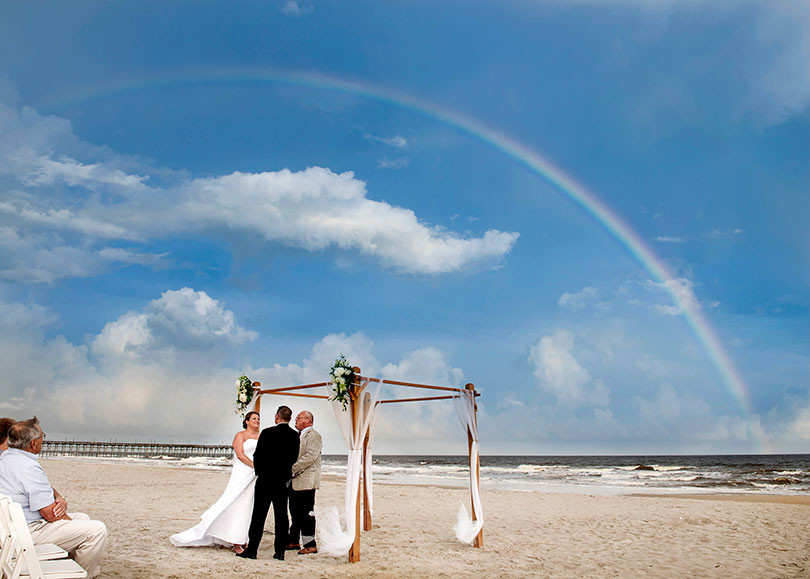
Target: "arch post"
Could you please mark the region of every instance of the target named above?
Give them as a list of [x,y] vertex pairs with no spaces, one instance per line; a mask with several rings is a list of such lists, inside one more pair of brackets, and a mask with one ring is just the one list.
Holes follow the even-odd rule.
[[[370,429],[365,435],[363,445],[362,478],[363,510],[363,531],[370,531],[372,528],[372,518],[369,501],[369,496],[368,473],[372,466],[366,462],[368,448],[370,440]],[[367,391],[364,395],[364,408],[367,415],[371,411],[370,402],[371,396]]]
[[[349,552],[348,560],[351,563],[360,561],[360,546],[361,502],[362,487],[358,485],[355,509],[355,538]],[[355,380],[350,393],[350,407],[352,427],[352,437],[357,431],[357,425],[361,418],[359,414],[360,376],[361,371],[359,367],[352,367],[355,374]],[[347,517],[352,515],[346,513]]]
[[[475,484],[475,487],[480,497],[480,452],[477,458],[475,482],[471,479],[471,485]],[[475,389],[472,383],[465,384],[465,389],[473,392],[473,406],[474,412],[473,419],[477,428],[477,404],[475,401]],[[471,463],[472,460],[472,452],[473,436],[468,426],[467,432],[468,438],[468,456]],[[472,543],[475,548],[479,548],[483,547],[483,527]],[[471,487],[471,506],[472,520],[477,521],[477,515],[475,511],[475,506],[473,498],[473,492]]]
[[[256,399],[254,406],[254,411],[260,414],[261,394],[254,392]],[[255,380],[252,384],[253,390],[261,390],[261,383]]]

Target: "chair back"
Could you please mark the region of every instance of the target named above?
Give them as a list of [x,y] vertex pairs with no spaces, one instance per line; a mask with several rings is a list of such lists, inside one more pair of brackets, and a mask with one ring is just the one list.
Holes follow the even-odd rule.
[[11,527],[8,506],[11,502],[10,498],[4,495],[0,495],[0,576],[2,576],[2,566],[10,555],[11,551]]
[[3,577],[10,579],[19,579],[23,572],[32,579],[40,579],[44,576],[21,506],[17,503],[9,501],[7,506],[0,507],[0,510],[8,512],[11,533],[9,538],[10,548],[9,556],[2,564]]

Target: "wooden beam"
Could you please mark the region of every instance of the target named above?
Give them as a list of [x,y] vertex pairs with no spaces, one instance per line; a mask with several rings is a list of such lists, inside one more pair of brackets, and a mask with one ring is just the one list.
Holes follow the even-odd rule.
[[384,384],[397,385],[418,388],[430,389],[447,391],[460,392],[463,390],[458,388],[429,385],[420,384],[398,381],[375,378],[364,378],[370,381],[383,383]]
[[426,397],[414,398],[392,399],[382,400],[377,403],[382,404],[387,403],[408,402],[422,401],[433,400],[439,400],[452,399],[457,396],[438,396],[436,397]]
[[[306,394],[302,393],[286,392],[269,392],[269,394],[273,394],[284,396],[303,397],[321,399],[327,399],[330,397],[326,395]],[[266,391],[265,394],[268,394]]]
[[262,390],[261,393],[266,394],[272,394],[303,389],[307,389],[325,386],[329,386],[330,382],[321,382],[323,383],[307,384],[308,385],[289,386],[277,388],[266,390]]

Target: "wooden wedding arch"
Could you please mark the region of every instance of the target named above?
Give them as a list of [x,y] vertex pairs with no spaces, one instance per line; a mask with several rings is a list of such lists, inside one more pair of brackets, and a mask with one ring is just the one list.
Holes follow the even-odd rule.
[[[361,418],[360,413],[360,401],[368,384],[372,382],[394,386],[453,393],[449,394],[418,397],[378,400],[376,404],[384,404],[453,399],[463,394],[472,396],[473,406],[473,419],[477,425],[477,405],[474,400],[481,394],[476,391],[473,384],[467,383],[463,389],[459,388],[413,383],[362,376],[360,368],[354,366],[355,382],[348,385],[349,401],[348,405],[353,429]],[[363,444],[361,476],[362,483],[358,488],[358,493],[355,512],[355,537],[348,555],[348,562],[358,562],[360,558],[360,537],[361,503],[362,497],[362,512],[363,530],[368,531],[372,530],[372,518],[370,506],[368,483],[370,464],[366,464],[367,450],[371,433],[367,429]],[[311,384],[262,389],[260,382],[254,382],[255,411],[260,412],[261,396],[266,395],[276,395],[300,397],[328,400],[330,396],[299,391],[323,387],[331,388],[332,382],[324,382]],[[473,484],[480,497],[479,458],[475,471],[475,480],[471,480],[471,513],[473,522],[479,520],[474,503]],[[483,545],[483,527],[473,539],[473,546],[480,549]],[[472,457],[474,437],[468,426],[467,431],[469,457]],[[367,405],[363,405],[367,413],[369,409]],[[365,393],[366,401],[371,394]]]

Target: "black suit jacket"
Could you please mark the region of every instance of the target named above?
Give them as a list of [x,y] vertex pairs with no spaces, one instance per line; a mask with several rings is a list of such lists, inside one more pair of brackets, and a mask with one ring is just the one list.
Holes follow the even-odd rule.
[[254,470],[257,476],[263,478],[265,482],[286,484],[292,477],[292,466],[297,459],[299,447],[299,433],[286,423],[281,423],[265,429],[261,433],[253,456]]

